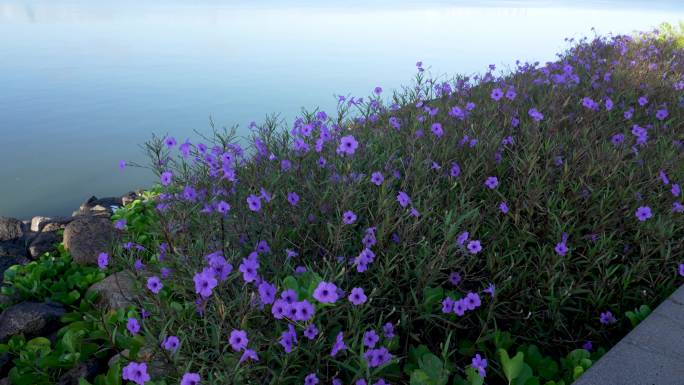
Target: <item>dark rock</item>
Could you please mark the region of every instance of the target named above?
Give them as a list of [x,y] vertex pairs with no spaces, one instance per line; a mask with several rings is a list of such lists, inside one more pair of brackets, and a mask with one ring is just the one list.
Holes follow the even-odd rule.
[[74,262],[84,264],[97,265],[97,258],[100,253],[108,251],[114,238],[115,230],[113,225],[109,219],[90,216],[81,216],[69,223],[65,228],[63,240],[64,246],[72,255]]
[[3,377],[7,375],[12,366],[12,361],[11,356],[7,353],[3,353],[1,354],[0,355],[0,377]]
[[131,203],[137,199],[138,199],[139,195],[135,192],[131,191],[132,192],[129,192],[125,195],[121,197],[122,202],[122,206],[124,206],[130,203]]
[[9,268],[14,265],[23,265],[29,262],[28,258],[22,257],[16,257],[0,256],[0,284],[4,283],[4,272]]
[[99,294],[99,298],[98,303],[106,309],[115,309],[124,308],[133,303],[132,300],[135,286],[133,277],[130,272],[122,271],[106,277],[106,278],[90,287],[87,292],[95,292]]
[[103,365],[99,361],[95,360],[89,360],[89,361],[80,363],[63,374],[57,381],[57,385],[78,385],[80,379],[91,379],[96,376],[99,372]]
[[60,242],[60,237],[54,232],[41,232],[34,238],[30,245],[28,249],[31,257],[35,258],[47,252],[54,251],[56,250],[56,244]]
[[24,224],[19,220],[14,218],[0,217],[0,241],[5,241],[14,240],[22,237],[23,233]]
[[9,307],[5,311],[0,314],[0,342],[4,342],[12,336],[19,334],[24,334],[28,339],[34,336],[46,334],[60,327],[59,319],[66,311],[59,305],[36,302],[23,302]]
[[15,241],[13,242],[0,242],[0,258],[4,256],[5,257],[12,257],[25,256],[27,255],[27,251],[22,241]]
[[49,217],[37,216],[32,218],[30,225],[30,231],[35,232],[39,232],[43,231],[47,232],[54,231],[65,228],[66,226],[73,218],[67,217]]
[[112,206],[117,207],[122,207],[122,198],[118,197],[109,197],[97,199],[94,195],[85,202],[82,204],[78,210],[73,212],[72,216],[76,217],[85,215],[94,216],[110,216],[113,212]]

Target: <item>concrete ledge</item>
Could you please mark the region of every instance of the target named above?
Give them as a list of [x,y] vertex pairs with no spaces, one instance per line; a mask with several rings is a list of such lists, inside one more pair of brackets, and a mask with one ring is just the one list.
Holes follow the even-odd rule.
[[642,322],[607,353],[572,385],[684,385],[684,286],[682,286],[660,305]]

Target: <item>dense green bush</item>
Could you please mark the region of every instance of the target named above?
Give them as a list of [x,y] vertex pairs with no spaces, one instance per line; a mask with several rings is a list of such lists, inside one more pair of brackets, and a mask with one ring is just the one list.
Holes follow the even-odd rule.
[[[169,383],[289,383],[396,383],[429,384],[464,383],[567,384],[581,374],[599,354],[590,345],[610,346],[647,313],[640,305],[654,306],[681,283],[684,230],[680,185],[684,181],[683,120],[684,53],[674,39],[648,34],[580,40],[551,64],[519,63],[513,72],[496,76],[493,66],[482,76],[445,81],[430,78],[419,62],[415,84],[385,99],[379,87],[370,98],[339,97],[338,111],[333,116],[320,111],[305,112],[288,130],[275,118],[251,126],[250,148],[240,147],[231,130],[217,130],[210,144],[177,143],[174,138],[154,139],[147,147],[163,187],[145,204],[156,205],[154,220],[146,222],[144,235],[137,229],[112,259],[113,267],[132,269],[147,287],[139,302],[150,316],[135,320],[146,343],[175,368],[164,375]],[[142,358],[123,367],[123,377],[137,383],[150,383]],[[503,334],[512,336],[509,344],[498,342]]]

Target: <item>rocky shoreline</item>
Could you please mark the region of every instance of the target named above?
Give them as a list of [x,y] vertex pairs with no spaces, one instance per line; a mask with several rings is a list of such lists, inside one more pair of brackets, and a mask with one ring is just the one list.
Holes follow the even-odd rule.
[[[62,243],[72,256],[74,263],[96,266],[99,253],[108,251],[118,235],[110,217],[117,208],[131,202],[140,196],[140,192],[131,192],[121,197],[98,198],[93,196],[85,202],[69,217],[51,217],[37,216],[29,220],[21,220],[14,218],[0,217],[0,287],[4,280],[4,272],[13,265],[26,265],[47,252],[56,251],[58,244]],[[6,343],[12,336],[22,334],[27,338],[42,336],[46,337],[54,343],[57,331],[60,327],[60,317],[67,311],[60,303],[25,301],[0,294],[0,303],[5,309],[0,311],[0,343]],[[91,286],[89,290],[98,292],[104,306],[108,308],[120,308],[130,303],[128,294],[132,291],[133,284],[127,276],[118,277],[119,274],[114,274]],[[78,384],[79,378],[89,377],[100,369],[98,362],[85,362],[65,373],[58,383],[63,385]],[[11,357],[6,353],[0,355],[0,385],[9,384],[8,373],[12,366]]]

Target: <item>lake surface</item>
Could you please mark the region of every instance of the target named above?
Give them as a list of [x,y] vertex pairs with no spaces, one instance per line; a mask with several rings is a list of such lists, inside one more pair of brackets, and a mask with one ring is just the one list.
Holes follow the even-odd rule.
[[433,74],[478,73],[491,63],[505,69],[517,60],[546,62],[567,46],[563,39],[594,34],[621,33],[650,29],[660,23],[684,20],[684,1],[440,1],[238,1],[8,1],[0,0],[0,216],[67,215],[91,195],[111,196],[149,185],[155,178],[143,169],[118,170],[118,160],[146,162],[139,145],[155,134],[170,134],[181,140],[194,137],[193,130],[208,132],[210,115],[219,126],[239,125],[244,136],[249,122],[277,112],[289,121],[304,107],[334,108],[336,94],[366,96],[378,85],[389,91],[409,83],[415,72],[415,62],[421,59]]

